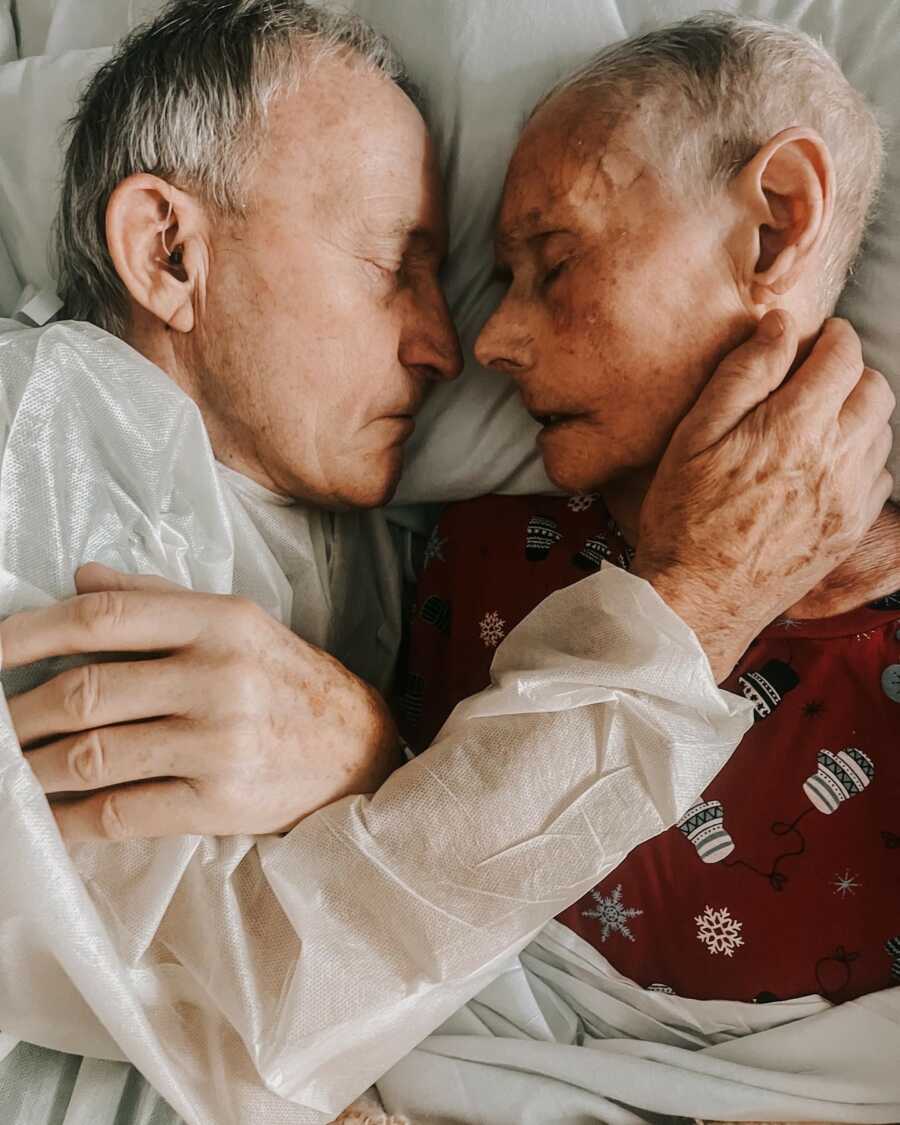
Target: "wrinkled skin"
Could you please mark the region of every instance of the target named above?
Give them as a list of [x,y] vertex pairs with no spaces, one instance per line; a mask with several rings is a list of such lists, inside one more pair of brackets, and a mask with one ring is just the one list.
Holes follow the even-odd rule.
[[[373,791],[402,760],[395,726],[382,698],[330,656],[311,646],[246,599],[191,593],[158,577],[133,578],[92,563],[78,572],[78,586],[84,595],[46,611],[26,612],[3,622],[0,640],[5,668],[35,658],[33,622],[43,619],[54,629],[60,652],[96,647],[102,632],[113,648],[138,652],[167,651],[164,658],[144,664],[106,663],[73,668],[8,703],[21,743],[27,747],[64,732],[76,732],[29,751],[28,761],[47,794],[67,794],[70,799],[53,805],[59,827],[68,840],[166,836],[188,832],[215,835],[287,831],[305,814],[348,794]],[[78,795],[129,781],[135,784],[79,799]],[[138,721],[162,713],[167,718]]]
[[[704,646],[718,681],[723,680],[762,626],[789,608],[850,556],[883,507],[893,483],[882,468],[889,446],[883,437],[894,403],[880,376],[860,379],[863,368],[858,341],[846,322],[830,321],[807,364],[783,385],[780,372],[796,352],[797,342],[789,317],[780,311],[767,314],[753,338],[727,358],[704,390],[695,410],[679,425],[642,504],[634,567],[691,623]],[[895,556],[888,571],[877,578],[898,582],[900,574]],[[733,499],[726,509],[720,502],[724,489]],[[896,518],[887,533],[896,539]],[[856,586],[856,605],[865,600]]]
[[[273,491],[331,508],[379,506],[390,498],[400,477],[404,446],[430,385],[460,374],[461,352],[437,275],[447,244],[440,179],[425,122],[406,94],[384,76],[340,57],[320,61],[295,91],[280,96],[270,109],[266,139],[249,185],[249,206],[233,219],[214,215],[193,196],[155,177],[140,174],[120,184],[110,202],[106,225],[113,259],[132,295],[132,323],[127,340],[175,379],[198,403],[218,459]],[[179,250],[182,265],[168,269],[162,248]]]
[[[52,607],[13,616],[0,624],[0,651],[7,667],[83,651],[164,652],[165,656],[139,663],[87,665],[9,701],[14,725],[47,793],[80,791],[85,797],[53,807],[61,831],[68,840],[207,832],[217,834],[285,828],[356,784],[374,786],[392,765],[392,733],[382,701],[332,661],[243,600],[175,591],[159,579],[134,578],[91,565],[75,576],[82,596]],[[758,333],[724,362],[673,439],[644,505],[649,527],[641,535],[634,566],[697,633],[718,681],[726,676],[752,636],[849,550],[883,502],[876,485],[884,462],[873,455],[871,435],[885,426],[883,409],[848,415],[836,443],[816,445],[859,393],[863,369],[853,329],[837,321],[791,381],[774,395],[796,352],[796,334],[784,313],[784,331],[775,342]],[[760,572],[761,548],[773,536],[817,543],[817,552],[769,572]],[[803,400],[810,393],[822,404],[811,439],[798,444],[796,460],[776,467],[767,433],[775,426],[789,445],[810,424]],[[784,518],[778,495],[788,481],[798,490],[789,521]],[[828,458],[838,454],[841,469],[853,463],[852,484],[831,472]],[[816,495],[836,517],[821,527],[816,515]],[[869,496],[867,513],[856,502],[857,487]],[[116,785],[127,779],[148,779],[126,787]]]
[[[741,226],[717,256],[708,221],[731,224],[740,213],[733,199],[702,219],[670,199],[625,140],[585,173],[585,141],[571,125],[565,145],[579,160],[522,148],[514,159],[501,218],[501,252],[514,284],[478,343],[479,358],[515,377],[531,410],[578,416],[545,432],[541,446],[551,477],[572,489],[602,486],[620,523],[639,540],[635,566],[701,638],[717,680],[724,679],[752,636],[847,558],[891,492],[885,464],[893,398],[880,374],[866,370],[851,326],[834,321],[787,383],[784,379],[818,328],[807,297],[768,317],[755,296],[760,286],[737,268],[747,257]],[[9,666],[74,652],[135,651],[167,654],[141,663],[88,666],[11,701],[13,720],[46,791],[87,794],[53,810],[66,839],[281,830],[354,785],[373,787],[390,767],[394,735],[381,700],[332,661],[244,602],[166,589],[157,582],[87,567],[76,576],[82,597],[1,623],[0,642]],[[311,491],[352,502],[339,455],[328,476],[316,475],[324,455],[303,463],[303,449],[324,450],[344,431],[338,418],[334,436],[300,425],[296,474],[310,471]],[[762,317],[760,330],[718,364],[723,353],[747,337]],[[389,478],[398,462],[373,454]],[[630,246],[629,226],[636,223],[641,237]],[[289,484],[267,467],[271,484]],[[666,275],[659,258],[675,263]]]
[[[475,350],[480,362],[513,377],[527,409],[544,422],[538,441],[547,473],[565,491],[600,491],[620,525],[638,542],[657,575],[661,557],[700,568],[703,541],[705,582],[693,585],[730,619],[740,599],[759,586],[772,591],[773,616],[791,606],[842,563],[845,568],[795,611],[841,612],[900,585],[900,515],[888,507],[875,537],[885,564],[873,571],[873,552],[845,561],[890,494],[890,481],[872,469],[888,457],[893,397],[883,375],[863,368],[858,342],[848,325],[831,324],[830,346],[849,377],[837,399],[821,398],[822,386],[811,379],[805,399],[786,411],[795,391],[762,403],[800,353],[807,355],[823,323],[820,279],[827,252],[835,183],[825,143],[809,130],[791,129],[772,139],[730,187],[696,200],[645,157],[640,120],[600,118],[586,108],[584,97],[565,92],[542,107],[527,125],[510,165],[497,228],[497,262],[510,283],[505,297],[480,334]],[[768,368],[752,403],[761,405],[721,448],[680,463],[681,477],[656,471],[676,428],[704,389],[721,359],[750,335],[761,318],[776,307],[791,314],[780,357],[786,366],[774,381]],[[774,498],[784,507],[783,527],[755,542],[760,506]],[[719,504],[723,485],[734,491],[735,503],[727,510]],[[855,422],[868,408],[873,427],[856,433]],[[730,588],[734,595],[722,606],[713,592]]]
[[584,122],[581,107],[564,101],[560,110],[548,106],[526,129],[510,165],[495,239],[498,271],[509,279],[508,291],[476,341],[478,361],[514,378],[526,408],[534,415],[562,414],[567,418],[542,430],[538,443],[549,477],[564,491],[576,493],[658,462],[673,431],[722,357],[748,335],[752,320],[728,285],[731,263],[715,253],[720,225],[672,196],[670,188],[638,154],[627,130],[618,128],[606,143],[598,140],[597,125]]

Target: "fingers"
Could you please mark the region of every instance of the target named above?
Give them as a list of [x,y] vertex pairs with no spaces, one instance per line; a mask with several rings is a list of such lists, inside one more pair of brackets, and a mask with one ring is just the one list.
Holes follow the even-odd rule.
[[187,713],[197,688],[197,670],[189,680],[175,660],[161,659],[141,662],[89,664],[70,669],[28,692],[11,698],[7,704],[22,747],[53,736],[142,719]]
[[27,752],[26,759],[46,794],[87,791],[140,780],[177,777],[195,780],[200,774],[201,762],[197,760],[196,739],[189,724],[171,719],[156,722],[104,727],[64,738]]
[[859,382],[865,368],[859,338],[849,321],[834,317],[826,322],[809,355],[780,393],[784,408],[797,406],[808,412],[808,416],[833,417]]
[[868,431],[883,427],[890,419],[897,405],[895,396],[887,380],[881,373],[870,368],[864,368],[858,380],[845,399],[839,418],[842,430],[851,435],[860,431]]
[[62,836],[69,842],[86,841],[112,841],[136,838],[151,838],[192,833],[214,834],[206,823],[201,794],[195,786],[185,779],[171,779],[163,781],[147,781],[82,798],[52,802],[51,808]]
[[72,654],[120,651],[166,651],[192,643],[206,624],[201,610],[209,602],[202,595],[125,590],[88,593],[43,609],[21,612],[0,623],[0,647],[4,668],[11,668],[52,657]]
[[75,575],[75,585],[79,594],[93,593],[104,590],[155,591],[182,591],[186,588],[155,575],[133,575],[124,573],[96,562],[90,562],[79,568]]
[[791,316],[785,310],[771,310],[761,319],[752,337],[725,357],[677,431],[678,442],[687,442],[691,452],[697,453],[715,444],[738,425],[744,417],[769,396],[785,379],[796,357],[798,343],[796,327]]
[[886,465],[893,446],[894,435],[890,426],[882,426],[877,433],[869,448],[865,464],[873,479],[877,478]]
[[867,521],[870,528],[876,521],[885,505],[891,500],[895,485],[895,480],[891,473],[885,469],[881,473],[871,494],[871,518]]

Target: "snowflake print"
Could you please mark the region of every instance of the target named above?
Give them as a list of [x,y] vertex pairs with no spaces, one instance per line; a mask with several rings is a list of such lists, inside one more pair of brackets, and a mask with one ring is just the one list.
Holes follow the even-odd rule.
[[779,619],[776,623],[776,625],[786,630],[798,628],[800,627],[801,622],[786,617]]
[[707,905],[703,914],[695,917],[695,921],[698,927],[697,936],[698,940],[706,944],[711,955],[722,953],[731,959],[734,949],[745,944],[740,934],[743,924],[731,918],[729,910],[725,907],[715,911]]
[[601,942],[605,943],[611,932],[619,933],[634,943],[635,939],[627,923],[629,919],[642,915],[643,910],[622,906],[622,887],[620,883],[608,898],[595,891],[591,892],[592,896],[597,904],[597,909],[582,911],[582,916],[596,918],[602,925]]
[[436,560],[442,562],[446,561],[442,550],[448,542],[447,538],[441,538],[439,534],[439,528],[436,526],[432,531],[425,548],[424,561],[424,567],[427,568],[430,563]]
[[492,648],[497,647],[505,635],[505,622],[496,611],[490,611],[484,615],[479,625],[481,638],[486,647]]
[[568,500],[567,507],[572,511],[576,513],[583,512],[591,508],[598,498],[597,494],[579,494],[571,496]]
[[805,704],[803,708],[803,715],[810,719],[814,719],[825,713],[826,709],[824,702],[817,699],[812,699]]
[[842,876],[836,874],[835,879],[832,883],[835,889],[833,894],[840,894],[843,899],[849,894],[851,895],[855,894],[855,889],[862,885],[856,881],[856,875],[851,873],[847,868]]

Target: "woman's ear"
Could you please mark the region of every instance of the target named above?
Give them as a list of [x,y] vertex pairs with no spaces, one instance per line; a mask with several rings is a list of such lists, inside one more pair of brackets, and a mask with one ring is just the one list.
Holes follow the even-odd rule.
[[732,187],[747,218],[748,237],[745,246],[744,275],[752,304],[771,308],[794,287],[812,263],[820,263],[833,218],[835,185],[834,166],[827,146],[816,130],[794,127],[779,133],[766,143],[736,177]]
[[106,212],[106,237],[113,265],[133,300],[173,330],[186,333],[194,328],[195,298],[203,299],[209,260],[203,209],[195,198],[153,175],[138,172],[119,183],[111,195]]

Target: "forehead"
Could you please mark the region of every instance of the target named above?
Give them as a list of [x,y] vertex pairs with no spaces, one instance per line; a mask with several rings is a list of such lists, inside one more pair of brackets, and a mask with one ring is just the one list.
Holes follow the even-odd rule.
[[319,62],[296,90],[276,101],[270,110],[268,135],[256,177],[257,190],[269,203],[326,224],[335,220],[352,221],[380,230],[409,224],[442,227],[443,217],[440,180],[433,149],[425,123],[410,99],[389,78],[352,61],[330,58]]
[[641,190],[656,177],[639,152],[635,127],[624,119],[587,114],[582,103],[564,94],[540,108],[524,129],[509,166],[497,227],[498,249],[510,250],[550,222],[589,224],[625,196]]

